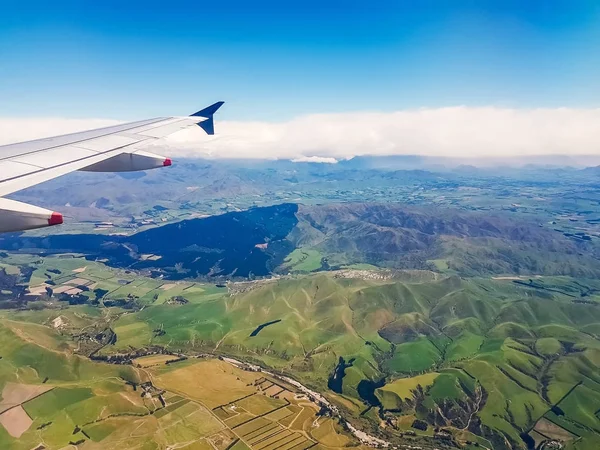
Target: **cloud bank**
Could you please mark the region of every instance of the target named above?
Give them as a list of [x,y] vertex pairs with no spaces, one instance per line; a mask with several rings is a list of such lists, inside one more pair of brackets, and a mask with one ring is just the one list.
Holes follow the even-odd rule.
[[[337,114],[315,114],[303,116],[284,122],[274,123],[255,121],[221,121],[216,117],[216,136],[208,137],[198,128],[184,130],[168,138],[155,149],[179,157],[245,158],[286,159],[299,161],[326,162],[366,155],[419,155],[433,157],[472,159],[524,158],[548,155],[600,157],[600,109],[575,109],[571,108],[541,109],[518,109],[491,107],[460,107],[409,110],[386,113],[364,112]],[[116,121],[97,119],[0,119],[0,144],[32,139],[114,124]]]

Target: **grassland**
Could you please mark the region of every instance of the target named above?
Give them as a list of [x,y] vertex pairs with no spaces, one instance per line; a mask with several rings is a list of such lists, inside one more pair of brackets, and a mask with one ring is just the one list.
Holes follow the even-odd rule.
[[290,253],[284,261],[284,268],[292,272],[310,272],[315,271],[321,268],[323,255],[316,250],[299,248]]
[[[383,387],[378,389],[377,395],[386,400],[382,402],[385,409],[395,409],[398,403],[408,399],[412,399],[414,395],[413,391],[417,390],[419,386],[423,389],[426,389],[433,384],[440,373],[433,372],[409,378],[399,379],[387,384]],[[387,406],[386,402],[390,402],[389,397],[396,396],[399,402],[393,402],[391,406]]]
[[[41,346],[44,340],[34,341],[29,338],[32,324],[23,322],[21,330],[18,322],[11,322],[8,327],[5,320],[0,320],[0,338],[2,342],[2,358],[0,362],[0,383],[4,388],[24,385],[39,386],[37,395],[32,398],[28,396],[21,398],[23,410],[33,420],[26,431],[16,440],[4,432],[0,432],[0,447],[9,449],[32,448],[42,439],[51,448],[60,448],[66,445],[72,440],[77,440],[83,435],[74,431],[77,424],[98,419],[102,414],[147,413],[139,396],[131,396],[131,387],[125,384],[125,380],[135,381],[138,377],[131,367],[113,366],[95,363],[73,354],[66,348],[61,351],[61,336],[57,334],[55,342],[49,341],[47,347]],[[52,339],[52,334],[47,332],[44,339]],[[5,391],[3,395],[11,396]]]

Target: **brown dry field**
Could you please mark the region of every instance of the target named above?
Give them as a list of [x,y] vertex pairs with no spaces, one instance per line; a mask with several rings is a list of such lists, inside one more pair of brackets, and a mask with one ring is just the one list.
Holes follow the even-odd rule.
[[76,295],[82,292],[82,290],[78,288],[73,288],[66,291],[65,290],[65,294],[72,295]]
[[177,285],[174,283],[167,283],[162,285],[161,284],[160,289],[161,289],[165,291],[169,290],[175,287]]
[[534,430],[548,437],[564,441],[572,440],[575,436],[568,431],[561,427],[542,417],[537,423],[534,428]]
[[49,287],[49,285],[45,284],[41,284],[43,285],[31,286],[28,288],[30,293],[36,295],[41,295],[45,293],[46,293],[46,287]]
[[281,387],[277,385],[273,385],[264,391],[268,396],[273,396],[280,393],[284,393],[283,392]]
[[19,405],[0,414],[0,422],[11,436],[19,439],[23,433],[28,430],[33,422],[31,418],[27,414],[23,408]]
[[65,284],[76,285],[85,285],[90,283],[90,280],[82,278],[76,278],[65,282]]
[[55,294],[67,292],[65,291],[72,289],[73,287],[69,285],[62,285],[53,289],[53,291]]

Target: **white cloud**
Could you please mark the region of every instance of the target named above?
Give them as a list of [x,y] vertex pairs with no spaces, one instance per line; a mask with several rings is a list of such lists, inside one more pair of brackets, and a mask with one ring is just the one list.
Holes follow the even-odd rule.
[[338,162],[335,158],[330,157],[312,156],[304,156],[293,159],[292,158],[292,162],[300,163],[304,162],[309,163],[323,163],[334,164]]
[[[302,116],[286,122],[274,123],[253,121],[221,121],[216,117],[216,136],[208,137],[198,128],[185,130],[172,136],[160,145],[162,152],[174,156],[198,156],[220,158],[253,158],[286,159],[301,161],[309,159],[329,162],[361,155],[421,155],[433,157],[482,158],[520,158],[544,155],[600,156],[600,109],[517,109],[490,107],[460,107],[398,111],[389,113],[360,112],[340,114],[317,114]],[[113,124],[116,121],[93,119],[89,120],[51,119],[0,119],[0,144]]]

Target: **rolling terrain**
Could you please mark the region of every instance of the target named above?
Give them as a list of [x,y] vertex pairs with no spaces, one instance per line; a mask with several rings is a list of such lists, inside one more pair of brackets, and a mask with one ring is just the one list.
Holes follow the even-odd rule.
[[[342,272],[273,282],[244,294],[174,307],[167,305],[146,308],[141,312],[117,320],[114,325],[116,335],[135,326],[135,334],[102,351],[121,352],[149,344],[190,351],[212,351],[251,359],[294,376],[323,392],[332,387],[330,381],[342,359],[345,367],[337,392],[350,411],[365,417],[376,412],[398,430],[418,419],[432,425],[486,438],[495,448],[523,446],[524,438],[544,417],[580,438],[574,448],[596,448],[600,423],[596,415],[600,388],[598,373],[600,353],[600,309],[597,297],[582,304],[569,295],[553,293],[509,280],[462,280],[455,276],[435,280],[431,274],[403,275],[384,280],[367,280]],[[543,280],[552,288],[560,289],[568,280]],[[580,395],[590,399],[584,411],[576,399]],[[150,331],[160,326],[166,333],[156,337]],[[253,331],[263,323],[272,323],[253,335]]]
[[[45,327],[30,323],[0,319],[0,334],[3,344],[0,366],[0,446],[4,449],[59,449],[73,447],[87,449],[112,449],[135,448],[154,449],[175,448],[215,450],[304,450],[310,448],[321,450],[340,447],[360,448],[358,442],[349,438],[331,418],[319,415],[319,405],[304,396],[298,396],[295,388],[255,372],[248,372],[213,358],[194,359],[168,364],[154,356],[139,359],[132,365],[112,365],[92,362],[74,353],[72,347],[58,334],[49,332]],[[205,384],[190,389],[190,381],[201,379]]]
[[[500,180],[504,190],[491,199],[473,186],[461,186],[459,174],[435,175],[418,172],[403,180],[405,188],[416,181],[441,191],[418,190],[435,204],[421,205],[386,202],[290,202],[238,211],[218,208],[218,214],[128,229],[126,233],[100,233],[17,234],[0,236],[0,387],[5,408],[0,414],[0,447],[60,449],[72,442],[83,448],[171,448],[231,450],[289,450],[357,448],[361,445],[351,426],[396,446],[432,448],[542,449],[556,441],[569,450],[596,450],[600,444],[600,262],[597,203],[592,185],[556,208],[541,197],[539,179],[526,188],[523,180]],[[278,376],[288,376],[324,396],[340,414],[315,401],[303,403],[293,385],[280,388],[269,376],[262,380],[253,369],[231,368],[217,359],[230,357],[261,367]],[[334,170],[321,167],[288,173],[288,183],[314,183],[324,188],[353,171],[346,166]],[[266,170],[250,168],[213,186],[212,195],[244,184]],[[392,189],[407,172],[379,171],[368,174]],[[464,189],[459,203],[440,194]],[[561,189],[582,175],[567,172]],[[168,209],[152,207],[148,214],[169,215]],[[280,183],[277,172],[269,174],[275,187]],[[523,203],[513,202],[518,185]]]
[[[356,427],[395,443],[415,441],[423,445],[467,445],[468,441],[487,448],[526,448],[532,440],[539,443],[559,438],[572,450],[596,449],[600,440],[598,412],[600,397],[600,284],[594,280],[561,276],[464,277],[421,270],[377,270],[349,269],[250,282],[230,283],[227,290],[200,283],[158,281],[77,258],[50,258],[29,262],[31,287],[50,278],[55,286],[88,280],[115,286],[93,307],[94,290],[88,291],[90,304],[70,307],[65,300],[42,300],[43,309],[6,311],[2,323],[41,346],[47,341],[61,351],[91,357],[99,363],[109,361],[161,368],[168,359],[139,360],[147,352],[165,351],[173,355],[214,355],[233,356],[288,375],[326,395]],[[48,357],[29,357],[16,350],[20,366],[34,368],[37,375],[26,382],[41,383],[49,370],[39,365]],[[60,372],[49,377],[76,381],[80,375],[69,375],[74,355],[51,366]],[[6,370],[4,382],[16,382],[11,369]],[[128,303],[113,307],[113,299],[125,297]],[[132,370],[127,365],[109,366],[107,370]],[[125,379],[136,375],[126,371],[118,376]],[[135,292],[140,294],[137,298],[126,295]],[[161,388],[173,389],[167,382]]]

